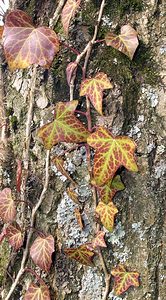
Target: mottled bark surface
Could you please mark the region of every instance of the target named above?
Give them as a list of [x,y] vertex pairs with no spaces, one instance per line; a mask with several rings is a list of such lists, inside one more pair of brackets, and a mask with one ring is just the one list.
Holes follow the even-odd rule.
[[[140,45],[133,62],[123,55],[110,47],[98,45],[93,50],[88,69],[88,75],[94,74],[99,70],[105,72],[114,83],[114,88],[109,93],[105,93],[104,102],[105,119],[100,117],[92,110],[94,123],[103,124],[116,134],[127,134],[135,140],[138,146],[137,151],[138,157],[139,173],[134,175],[122,169],[122,177],[126,187],[125,191],[118,193],[114,201],[119,210],[113,233],[106,233],[108,248],[103,253],[109,270],[118,263],[122,261],[130,270],[137,270],[140,274],[141,284],[139,288],[130,290],[122,297],[116,297],[110,292],[109,299],[118,300],[122,298],[126,300],[164,300],[166,293],[164,283],[164,202],[165,184],[164,180],[165,168],[164,154],[165,150],[164,139],[166,131],[165,117],[166,113],[166,106],[164,99],[165,70],[164,61],[166,50],[164,43],[164,1],[108,1],[104,11],[103,21],[98,38],[102,38],[109,29],[116,31],[127,22],[131,23],[139,33]],[[36,226],[47,233],[51,233],[56,238],[56,252],[53,258],[53,265],[49,275],[42,274],[51,289],[52,299],[64,300],[101,300],[104,289],[104,280],[99,262],[95,262],[99,267],[91,268],[85,267],[66,258],[61,248],[79,245],[90,240],[94,232],[94,204],[92,198],[86,161],[85,149],[83,147],[66,155],[66,168],[78,185],[80,199],[85,205],[83,216],[85,225],[85,230],[81,231],[76,221],[74,214],[75,205],[69,198],[65,192],[70,183],[51,164],[50,171],[50,181],[47,196],[39,211]],[[34,111],[30,152],[30,171],[28,180],[27,193],[29,200],[35,203],[40,194],[43,182],[45,151],[36,137],[36,130],[51,117],[51,111],[54,103],[69,99],[69,89],[66,81],[65,70],[68,63],[76,57],[67,50],[62,50],[47,73],[38,68],[37,88],[35,94],[36,103]],[[9,186],[14,190],[16,178],[16,158],[21,159],[24,145],[24,135],[28,102],[28,98],[31,70],[10,72],[4,61],[3,68],[3,78],[5,97],[5,104],[8,117],[8,146],[9,150],[4,164],[1,169],[1,188]],[[92,34],[100,1],[83,1],[82,10],[78,15],[71,28],[69,42],[81,52]],[[52,16],[55,9],[55,1],[23,1],[19,0],[15,2],[15,7],[25,10],[33,17],[35,22],[47,24],[48,18]],[[9,252],[5,241],[0,247],[0,279],[2,286],[6,280],[8,288],[11,283],[3,268],[8,267],[8,272],[14,275],[18,272],[21,253],[13,254],[9,266],[8,261]],[[11,299],[20,299],[19,292],[23,287],[24,292],[29,281],[29,275],[23,278],[15,294]],[[77,75],[75,98],[77,99],[81,75]],[[59,153],[65,148],[61,145],[53,148],[52,155]],[[62,34],[62,28],[60,22],[54,29]],[[79,106],[84,107],[84,98]]]

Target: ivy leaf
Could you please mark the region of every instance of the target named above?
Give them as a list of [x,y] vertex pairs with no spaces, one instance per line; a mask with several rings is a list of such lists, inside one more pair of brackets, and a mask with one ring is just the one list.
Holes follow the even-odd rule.
[[139,273],[135,272],[127,272],[124,266],[120,264],[120,265],[115,268],[111,271],[112,276],[116,277],[115,278],[114,286],[114,290],[116,294],[116,295],[120,295],[126,291],[131,286],[139,287]]
[[19,68],[26,68],[33,64],[37,64],[46,68],[49,68],[52,62],[55,55],[59,50],[59,41],[57,36],[55,32],[49,28],[44,26],[35,28],[30,17],[24,12],[20,10],[14,10],[8,14],[5,20],[3,39],[3,42],[5,54],[7,60],[10,68],[12,70]]
[[74,116],[74,112],[78,103],[78,101],[74,100],[75,101],[67,102],[58,102],[55,108],[55,120],[41,127],[38,132],[38,136],[43,140],[44,145],[46,149],[50,149],[59,142],[77,143],[82,142],[86,142],[87,138],[89,134],[88,130],[84,127],[80,121]]
[[100,126],[96,131],[89,136],[87,140],[88,144],[96,150],[94,161],[93,175],[94,175],[93,183],[98,186],[102,186],[108,181],[113,178],[116,172],[120,166],[123,166],[130,171],[137,172],[138,170],[135,159],[134,152],[136,148],[136,145],[134,141],[128,137],[124,136],[119,136],[115,137],[106,129]]
[[22,175],[22,164],[21,160],[17,160],[17,165],[16,180],[16,184],[17,192],[21,193],[20,192],[21,185]]
[[98,231],[96,235],[96,236],[92,242],[92,248],[94,249],[98,247],[107,247],[107,246],[104,239],[105,234],[106,233],[102,231]]
[[97,213],[100,217],[100,219],[103,225],[108,231],[112,232],[114,225],[114,220],[115,216],[118,212],[118,210],[114,204],[112,203],[114,202],[110,202],[107,204],[103,203],[105,202],[100,201],[96,208],[96,211]]
[[116,49],[128,56],[131,59],[133,59],[134,54],[139,44],[137,36],[137,32],[128,24],[129,25],[124,25],[121,29],[121,34],[119,35],[118,36],[110,32],[106,35],[105,39],[107,46],[111,46]]
[[33,243],[30,249],[30,255],[36,265],[37,265],[43,270],[47,272],[49,271],[52,261],[52,254],[54,251],[54,239],[52,235],[50,235],[46,237],[37,237]]
[[71,79],[73,74],[75,75],[77,70],[77,63],[73,62],[69,63],[66,69],[66,73],[68,85],[70,86]]
[[105,89],[109,89],[113,87],[108,78],[107,75],[101,72],[100,72],[93,78],[83,80],[81,84],[80,95],[81,96],[88,96],[88,97],[97,111],[98,113],[102,115],[102,109],[103,91]]
[[107,204],[110,202],[118,190],[119,191],[120,191],[124,189],[125,187],[122,181],[121,182],[121,177],[118,175],[114,177],[113,180],[109,180],[104,186],[98,187],[98,190],[100,195],[101,201]]
[[5,224],[4,226],[1,233],[0,234],[0,245],[1,243],[6,236],[6,229]]
[[17,226],[9,225],[6,229],[6,235],[8,239],[9,243],[14,249],[16,251],[21,247],[23,243],[23,239],[21,230],[18,224],[15,225]]
[[94,252],[90,250],[86,244],[84,244],[76,248],[68,248],[64,249],[65,254],[69,256],[71,258],[76,260],[80,262],[81,264],[90,266],[94,266],[92,261],[93,255],[94,257]]
[[81,0],[67,0],[67,1],[63,8],[61,16],[62,26],[63,24],[64,31],[66,34],[67,35],[68,35],[69,25],[71,20],[75,15],[76,12],[79,7]]
[[13,198],[12,199],[11,189],[9,188],[4,188],[0,193],[0,216],[5,223],[13,221],[15,219],[16,211],[16,210]]
[[40,284],[40,286],[37,285],[33,283],[31,283],[28,288],[27,292],[25,293],[24,300],[51,300],[49,291],[48,287],[44,284]]

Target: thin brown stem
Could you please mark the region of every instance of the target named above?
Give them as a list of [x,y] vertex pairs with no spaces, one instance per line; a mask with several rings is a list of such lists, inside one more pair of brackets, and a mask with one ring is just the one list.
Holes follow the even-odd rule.
[[[29,103],[27,117],[26,125],[25,142],[23,153],[23,160],[22,158],[23,164],[23,172],[21,188],[21,201],[26,203],[26,188],[29,171],[29,153],[31,138],[31,125],[33,118],[33,113],[35,100],[34,93],[35,95],[35,91],[37,72],[37,66],[35,65],[32,70],[32,74],[31,81],[29,96]],[[21,208],[21,224],[24,224],[25,214],[25,210],[26,204],[24,203],[23,204]]]
[[30,227],[29,233],[28,233],[26,245],[25,250],[24,250],[22,259],[20,269],[11,287],[7,296],[4,300],[9,300],[17,285],[21,277],[25,271],[26,263],[29,255],[29,251],[30,243],[32,237],[33,231],[34,226],[37,212],[44,199],[46,193],[48,188],[49,180],[49,162],[50,152],[48,149],[46,155],[45,175],[45,180],[42,192],[38,201],[32,211]]
[[45,282],[41,279],[40,275],[39,277],[38,275],[34,270],[30,268],[26,268],[24,271],[24,272],[28,272],[32,274],[32,275],[36,277],[36,278],[41,285],[45,285]]

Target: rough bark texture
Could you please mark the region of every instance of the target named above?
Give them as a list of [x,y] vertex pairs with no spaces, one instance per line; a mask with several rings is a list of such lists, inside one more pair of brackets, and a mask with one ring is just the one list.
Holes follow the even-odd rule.
[[[139,173],[134,175],[122,169],[122,177],[127,189],[115,196],[115,203],[119,210],[114,231],[106,234],[108,247],[103,253],[109,270],[120,261],[132,270],[137,270],[140,274],[141,284],[139,288],[130,290],[122,298],[128,300],[164,300],[166,292],[164,285],[164,175],[165,171],[164,156],[164,138],[166,131],[166,124],[164,120],[166,112],[166,107],[164,101],[164,57],[166,50],[164,43],[164,1],[158,0],[139,1],[141,0],[123,1],[112,0],[107,2],[104,12],[103,20],[98,39],[102,38],[109,29],[116,30],[127,22],[134,25],[139,34],[140,45],[133,62],[113,48],[100,45],[95,46],[90,59],[88,74],[95,74],[98,69],[104,72],[113,80],[114,88],[104,97],[105,118],[98,117],[92,108],[94,123],[103,124],[117,134],[126,134],[132,137],[137,143]],[[47,196],[38,214],[36,227],[56,237],[56,252],[53,265],[49,275],[42,274],[51,289],[52,299],[67,300],[101,300],[104,289],[104,279],[99,267],[91,268],[85,267],[68,259],[61,251],[61,247],[69,247],[82,244],[90,239],[95,229],[93,225],[94,221],[93,203],[86,162],[85,148],[67,154],[66,168],[79,186],[80,199],[85,205],[83,217],[85,225],[84,231],[79,230],[74,214],[75,204],[70,200],[65,191],[69,183],[51,164],[50,171],[50,182]],[[45,73],[39,68],[36,92],[36,103],[34,111],[30,152],[30,172],[28,180],[27,195],[33,204],[40,195],[43,181],[45,151],[36,137],[36,129],[51,117],[51,106],[58,101],[69,99],[69,89],[66,81],[65,70],[68,62],[74,59],[74,55],[67,50],[62,50],[49,71]],[[24,135],[28,103],[27,98],[31,74],[31,70],[10,72],[4,62],[3,67],[3,75],[5,94],[5,104],[8,116],[8,155],[1,171],[1,188],[9,186],[15,190],[16,170],[16,158],[21,159],[24,145]],[[71,28],[69,40],[73,46],[81,51],[92,34],[100,1],[96,0],[83,1],[82,10],[78,15]],[[15,7],[26,11],[33,17],[35,22],[47,24],[48,18],[52,16],[55,9],[56,1],[26,0],[28,1],[16,0]],[[0,247],[0,280],[1,284],[5,282],[10,286],[10,278],[4,275],[4,269],[8,263],[9,250],[5,241]],[[21,251],[17,254],[12,254],[12,258],[8,266],[8,272],[14,275],[18,273]],[[19,299],[19,292],[25,283],[23,293],[29,281],[29,274],[23,278],[12,299]],[[54,147],[52,154],[60,153],[64,145]],[[76,83],[77,89],[74,97],[78,98],[80,74]],[[116,297],[110,292],[109,299],[118,300],[122,297]],[[55,29],[62,34],[62,28],[59,22]],[[47,108],[41,109],[42,104],[48,102]],[[42,92],[45,85],[46,93]],[[83,100],[80,106],[84,107]]]

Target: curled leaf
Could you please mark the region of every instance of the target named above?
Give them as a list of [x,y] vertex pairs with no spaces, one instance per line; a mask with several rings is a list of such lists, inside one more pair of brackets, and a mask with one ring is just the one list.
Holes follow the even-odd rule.
[[66,69],[66,73],[68,85],[70,86],[70,84],[72,76],[76,74],[77,67],[77,63],[73,62],[69,63]]
[[101,186],[113,178],[116,172],[120,166],[123,166],[130,171],[137,172],[138,170],[134,154],[136,148],[136,144],[133,140],[126,136],[119,136],[115,137],[106,129],[100,126],[96,131],[89,136],[87,140],[88,144],[96,150],[94,161],[93,175],[94,175],[93,183],[98,186]]
[[81,0],[67,0],[65,5],[64,6],[63,11],[62,9],[61,19],[64,30],[64,33],[65,31],[66,35],[68,35],[69,27],[70,22],[71,20],[74,16],[76,12],[79,7]]
[[101,201],[100,201],[97,207],[96,206],[96,211],[97,213],[100,217],[100,219],[103,225],[108,231],[112,232],[114,225],[114,220],[115,216],[118,212],[118,210],[114,204],[112,203],[114,202],[108,202],[110,203],[106,204]]
[[80,205],[78,194],[71,188],[67,188],[67,192],[66,190],[67,194],[72,201],[77,204]]
[[43,270],[47,272],[48,272],[51,266],[52,260],[52,254],[54,251],[54,240],[53,236],[50,235],[46,237],[37,237],[33,243],[30,249],[30,255],[36,265],[37,265]]
[[119,35],[118,36],[110,32],[106,35],[105,39],[107,46],[111,46],[128,56],[131,59],[133,59],[134,54],[139,44],[137,36],[137,32],[128,24],[129,25],[124,25],[121,29],[121,34]]
[[76,248],[68,248],[64,249],[65,254],[69,256],[69,257],[78,261],[82,264],[85,265],[93,266],[92,259],[94,255],[94,252],[90,250],[86,244],[84,244]]
[[33,283],[31,283],[28,288],[28,289],[25,294],[24,299],[25,300],[51,300],[49,291],[48,287],[44,284],[40,284],[40,286],[37,285]]
[[111,271],[111,273],[114,278],[114,290],[116,295],[120,295],[126,291],[131,286],[139,287],[139,273],[137,272],[127,272],[124,266],[120,264],[120,265],[115,268]]
[[113,87],[108,78],[107,75],[101,72],[100,72],[93,78],[83,80],[81,84],[80,95],[80,96],[84,96],[84,95],[88,96],[88,97],[94,106],[98,113],[102,115],[102,106],[103,94],[103,90],[112,88]]
[[49,28],[44,26],[35,28],[30,17],[24,12],[20,10],[14,10],[9,13],[6,18],[5,21],[3,37],[3,44],[6,58],[10,68],[12,70],[19,68],[26,68],[32,64],[36,64],[44,67],[49,68],[52,62],[55,55],[59,50],[59,41],[57,36],[55,32]]
[[82,230],[84,226],[83,223],[82,216],[80,212],[79,208],[75,208],[75,214],[77,221],[77,222],[79,225],[81,229]]
[[16,210],[13,198],[12,199],[11,189],[9,188],[4,188],[0,193],[0,216],[5,223],[10,222],[14,220],[15,219],[16,211]]
[[44,145],[46,149],[50,149],[59,142],[78,143],[82,142],[86,142],[87,138],[89,134],[88,130],[84,127],[82,123],[75,117],[74,112],[78,103],[78,101],[73,100],[75,101],[65,102],[58,102],[55,108],[55,120],[41,127],[38,132],[38,136],[43,140]]

